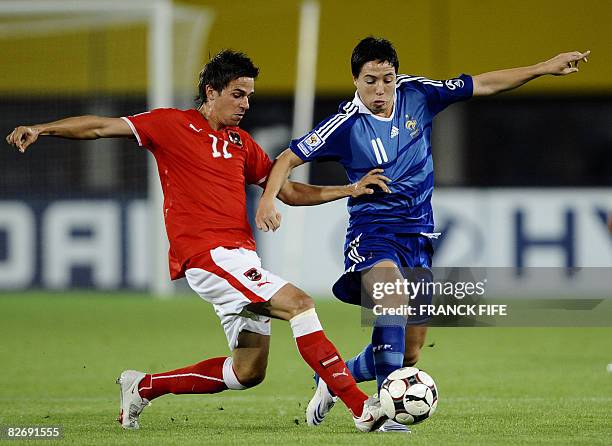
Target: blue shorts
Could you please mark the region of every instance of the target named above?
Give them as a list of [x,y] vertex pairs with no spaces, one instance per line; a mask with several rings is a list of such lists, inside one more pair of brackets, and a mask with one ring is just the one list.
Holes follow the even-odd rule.
[[362,233],[345,243],[345,272],[336,282],[332,289],[335,296],[343,302],[362,306],[361,285],[361,271],[366,270],[384,260],[389,260],[395,263],[404,273],[410,268],[416,268],[421,271],[420,275],[429,273],[429,277],[420,279],[431,280],[431,274],[430,270],[434,251],[431,238],[420,234],[392,234]]

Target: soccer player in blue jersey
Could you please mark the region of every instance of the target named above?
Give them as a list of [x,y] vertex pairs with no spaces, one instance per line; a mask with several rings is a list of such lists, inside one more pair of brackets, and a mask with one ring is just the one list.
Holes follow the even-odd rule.
[[[577,72],[579,62],[587,60],[588,52],[568,52],[532,66],[489,72],[473,76],[464,74],[448,80],[433,80],[420,76],[398,75],[399,60],[393,45],[385,39],[369,37],[359,42],[352,53],[351,66],[356,93],[352,100],[341,104],[338,113],[324,120],[305,136],[291,142],[290,147],[277,158],[258,208],[256,222],[259,230],[276,230],[280,224],[280,217],[274,205],[274,200],[292,169],[301,164],[315,160],[336,160],[342,164],[350,181],[355,183],[364,173],[376,168],[384,169],[385,183],[369,194],[347,201],[350,216],[345,245],[345,272],[333,287],[334,295],[344,302],[362,305],[361,289],[372,290],[373,283],[403,280],[402,270],[410,268],[431,269],[433,251],[431,239],[436,236],[431,201],[434,183],[431,141],[432,122],[435,115],[453,103],[469,99],[474,96],[486,96],[513,89],[543,75],[565,75]],[[373,328],[372,342],[358,355],[346,363],[357,381],[377,380],[379,387],[389,373],[398,368],[416,364],[428,329],[424,324],[408,324],[404,316],[378,316]],[[316,392],[307,409],[308,425],[319,425],[335,401],[323,380],[318,380]],[[408,430],[388,421],[381,430]]]

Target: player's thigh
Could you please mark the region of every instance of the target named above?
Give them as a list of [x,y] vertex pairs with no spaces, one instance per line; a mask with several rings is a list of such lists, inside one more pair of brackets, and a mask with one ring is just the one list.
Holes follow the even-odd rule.
[[243,383],[256,381],[260,382],[263,380],[267,366],[269,353],[270,339],[270,335],[264,335],[246,330],[242,330],[238,336],[237,344],[232,353],[233,364],[234,370],[239,380]]
[[397,280],[403,281],[404,277],[397,264],[391,260],[382,260],[366,270],[362,271],[361,276],[362,284],[365,288],[365,290],[373,290],[376,283],[396,283]]
[[426,339],[427,331],[428,327],[424,325],[407,325],[405,333],[405,347],[404,366],[412,366],[419,360],[420,352]]
[[407,298],[406,294],[402,293],[401,288],[391,287],[388,284],[394,285],[398,283],[403,283],[404,277],[397,264],[391,260],[382,260],[361,273],[361,278],[363,291],[368,294],[373,301],[388,308],[397,307],[407,302]]
[[227,337],[229,346],[232,351],[237,347],[240,334],[244,331],[251,332],[265,336],[270,335],[270,318],[251,313],[247,308],[249,304],[268,301],[281,288],[285,285],[285,281],[262,268],[260,259],[254,251],[243,249],[228,249],[220,247],[205,253],[193,259],[190,267],[186,272],[186,278],[191,288],[203,299],[213,305]]
[[314,307],[314,301],[304,292],[290,283],[287,283],[273,295],[271,299],[265,302],[251,304],[247,306],[248,310],[257,314],[284,320],[288,320],[301,313]]

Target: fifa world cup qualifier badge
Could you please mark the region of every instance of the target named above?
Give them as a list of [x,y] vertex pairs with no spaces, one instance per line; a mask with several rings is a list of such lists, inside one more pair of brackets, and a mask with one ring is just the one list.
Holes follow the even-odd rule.
[[298,143],[298,147],[305,156],[307,156],[314,151],[323,144],[323,140],[315,130],[307,135]]
[[243,144],[239,133],[234,131],[229,131],[228,134],[229,142],[240,147],[242,147]]
[[320,146],[321,140],[317,133],[315,132],[311,134],[305,139],[307,145],[314,148],[318,147],[319,144]]

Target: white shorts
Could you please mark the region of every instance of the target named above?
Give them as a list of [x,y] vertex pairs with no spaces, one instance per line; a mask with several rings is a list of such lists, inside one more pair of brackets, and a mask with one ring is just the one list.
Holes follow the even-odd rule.
[[245,308],[248,304],[268,301],[287,281],[261,268],[261,260],[255,251],[242,248],[230,249],[219,247],[209,251],[208,255],[200,256],[201,264],[186,270],[186,278],[191,288],[203,299],[212,304],[216,313],[219,317],[231,350],[237,346],[238,336],[243,329],[264,335],[270,335],[271,331],[270,318],[252,313]]

